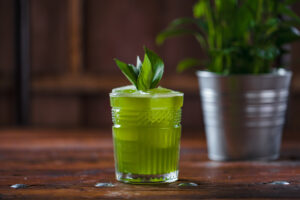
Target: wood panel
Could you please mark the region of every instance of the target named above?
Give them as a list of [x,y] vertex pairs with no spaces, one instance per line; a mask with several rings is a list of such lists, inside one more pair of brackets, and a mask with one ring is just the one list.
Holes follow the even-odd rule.
[[[175,67],[180,57],[198,55],[200,53],[199,48],[192,39],[175,39],[164,48],[156,46],[154,41],[157,34],[166,27],[169,22],[176,17],[191,16],[191,8],[196,0],[190,0],[183,2],[178,0],[168,1],[162,1],[156,0],[145,2],[134,0],[121,1],[115,0],[104,1],[90,0],[87,3],[87,14],[85,23],[87,28],[86,61],[86,66],[89,70],[101,73],[116,74],[118,70],[113,61],[114,57],[133,63],[136,63],[136,55],[143,57],[143,52],[142,48],[144,45],[157,51],[163,58],[166,64],[166,73],[175,73]],[[173,48],[173,52],[168,50]],[[189,41],[188,44],[184,42]]]
[[33,95],[32,102],[32,111],[31,115],[32,126],[39,127],[48,127],[46,128],[53,127],[61,128],[72,127],[76,127],[80,125],[80,115],[81,117],[80,108],[80,102],[77,96],[73,96],[49,95]]
[[32,71],[34,78],[38,78],[40,76],[48,76],[52,74],[61,74],[67,71],[69,66],[69,48],[68,21],[68,0],[31,0],[31,26],[32,64]]
[[68,53],[69,53],[70,57],[69,65],[70,67],[69,72],[70,70],[71,75],[76,76],[81,74],[79,73],[83,72],[84,57],[83,59],[83,57],[85,48],[83,42],[84,38],[82,37],[86,36],[83,34],[84,30],[84,14],[85,5],[83,0],[68,0],[68,11],[69,11],[68,15],[69,35],[70,39],[69,40],[69,44],[68,44],[70,49]]
[[82,117],[82,127],[99,128],[108,130],[111,129],[112,123],[111,111],[109,99],[109,95],[110,94],[106,93],[105,94],[94,96],[87,96],[82,98],[82,106],[81,108],[84,113],[84,120]]
[[113,0],[104,0],[100,1],[94,0],[87,1],[86,22],[87,31],[86,56],[86,67],[91,72],[96,72],[104,74],[114,74],[119,72],[113,61],[114,56],[127,62],[136,63],[136,55],[139,55],[143,57],[143,45],[156,49],[153,42],[156,35],[160,29],[158,21],[160,21],[162,12],[161,7],[162,1],[156,0],[148,1],[146,5],[145,2],[137,0],[129,0],[125,1]]
[[[290,66],[295,73],[295,75],[296,73],[299,80],[300,78],[300,59],[299,55],[300,47],[300,42],[297,42],[293,44],[291,50],[291,59]],[[300,15],[300,2],[294,3],[293,10]],[[300,29],[300,26],[299,27]]]
[[15,99],[11,92],[7,92],[5,93],[1,93],[0,102],[0,126],[2,127],[6,127],[14,125],[15,121],[15,108],[14,103],[15,105]]
[[0,0],[0,126],[8,126],[14,124],[15,114],[14,105],[15,101],[14,100],[14,96],[12,90],[14,83],[14,63],[15,65],[14,58],[14,1]]
[[298,116],[297,116],[300,111],[300,103],[299,105],[300,99],[300,93],[296,92],[295,92],[290,95],[289,108],[287,113],[287,117],[285,129],[288,130],[290,130],[294,132],[300,130],[300,125]]
[[13,1],[1,0],[0,1],[0,53],[0,75],[1,79],[5,77],[6,76],[10,76],[8,77],[12,78],[14,66],[14,24],[13,22],[14,18],[13,5],[14,7]]

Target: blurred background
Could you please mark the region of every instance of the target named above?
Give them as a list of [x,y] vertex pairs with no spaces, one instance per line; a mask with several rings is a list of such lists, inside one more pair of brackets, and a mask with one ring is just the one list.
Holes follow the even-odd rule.
[[[0,0],[0,127],[14,127],[22,125],[28,127],[40,128],[111,129],[111,118],[108,94],[112,89],[129,83],[113,62],[114,57],[126,62],[135,63],[137,54],[143,57],[143,44],[157,52],[165,62],[165,73],[161,85],[172,89],[179,90],[185,93],[185,99],[182,122],[185,130],[203,131],[201,109],[196,76],[193,70],[177,74],[176,69],[177,62],[185,57],[196,57],[200,58],[204,56],[196,40],[192,37],[185,37],[168,40],[161,46],[155,45],[155,36],[172,20],[178,17],[192,16],[192,7],[197,0],[150,0],[146,1],[136,0],[25,0],[22,5],[17,5],[15,0]],[[291,56],[286,58],[286,62],[294,72],[286,127],[288,134],[293,135],[300,127],[298,116],[300,112],[300,43],[296,43],[291,46]],[[296,3],[293,8],[300,16],[300,3]],[[29,38],[28,43],[20,41],[20,37]],[[20,10],[26,14],[20,16]],[[26,27],[29,27],[28,31],[26,36]]]

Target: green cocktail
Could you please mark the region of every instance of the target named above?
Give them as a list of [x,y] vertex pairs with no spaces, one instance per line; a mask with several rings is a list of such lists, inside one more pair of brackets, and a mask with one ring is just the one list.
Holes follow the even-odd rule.
[[172,182],[178,180],[178,168],[181,127],[180,123],[181,117],[181,108],[183,104],[183,93],[178,92],[159,87],[145,92],[139,91],[133,86],[127,86],[113,89],[110,95],[110,101],[112,108],[114,149],[116,173],[117,180],[132,183],[155,183]]

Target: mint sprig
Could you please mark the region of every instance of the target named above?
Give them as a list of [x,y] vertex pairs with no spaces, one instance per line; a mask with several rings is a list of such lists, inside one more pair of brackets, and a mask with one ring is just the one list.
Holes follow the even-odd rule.
[[136,66],[135,66],[131,64],[127,64],[115,58],[115,62],[122,72],[127,78],[137,89],[138,90],[146,91],[150,89],[155,88],[157,87],[162,77],[164,70],[164,64],[162,60],[157,54],[150,50],[145,47],[144,49],[145,53],[143,62],[142,63],[138,55],[137,59],[137,63]]

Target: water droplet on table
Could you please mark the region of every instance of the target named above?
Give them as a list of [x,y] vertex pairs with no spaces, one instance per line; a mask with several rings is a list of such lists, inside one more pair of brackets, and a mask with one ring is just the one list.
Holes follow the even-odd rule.
[[196,183],[191,182],[189,183],[179,183],[178,186],[181,187],[195,187],[199,185]]
[[112,183],[97,183],[96,182],[95,187],[113,187],[116,186]]
[[274,182],[270,182],[269,184],[274,185],[289,185],[290,183],[286,181],[272,181]]
[[16,189],[23,189],[28,187],[28,185],[24,184],[13,184],[15,185],[11,185],[10,187]]

